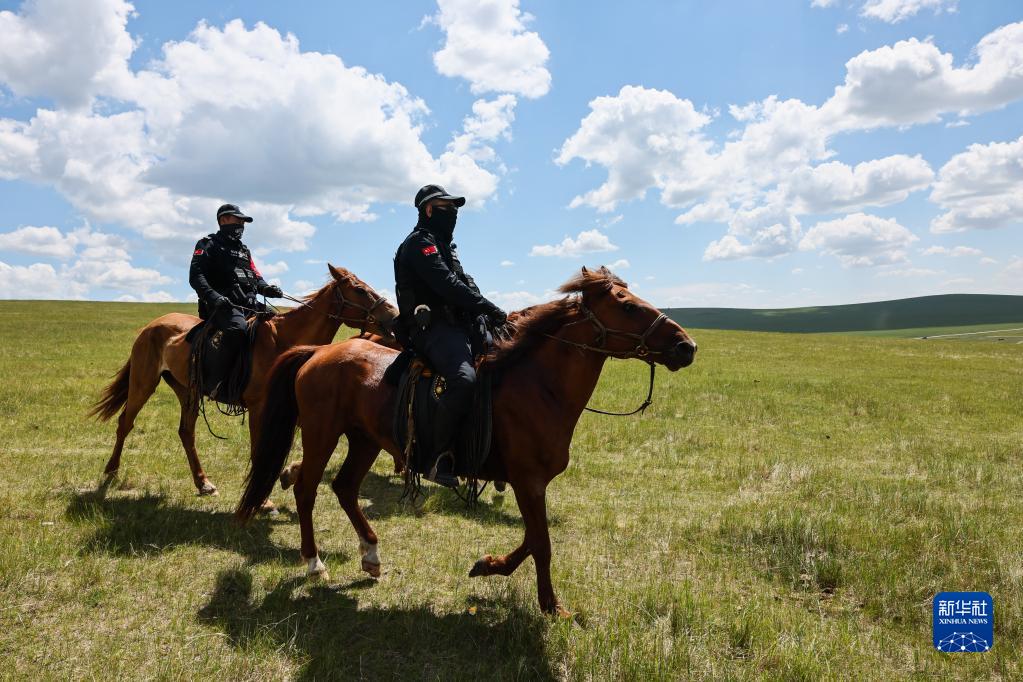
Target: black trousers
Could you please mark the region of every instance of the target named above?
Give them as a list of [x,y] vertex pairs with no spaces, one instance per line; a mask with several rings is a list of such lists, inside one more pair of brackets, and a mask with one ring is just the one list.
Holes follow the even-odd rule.
[[417,352],[427,360],[432,369],[444,377],[445,389],[440,397],[434,427],[434,453],[439,454],[453,447],[453,441],[458,429],[459,423],[471,405],[476,379],[469,331],[444,321],[437,321],[426,330],[418,332],[412,340]]
[[236,359],[245,342],[247,331],[247,324],[246,319],[242,311],[232,306],[225,306],[215,310],[208,322],[213,328],[221,332],[221,341],[215,352],[214,362],[207,366],[211,368],[210,377],[211,387],[223,380],[234,365]]

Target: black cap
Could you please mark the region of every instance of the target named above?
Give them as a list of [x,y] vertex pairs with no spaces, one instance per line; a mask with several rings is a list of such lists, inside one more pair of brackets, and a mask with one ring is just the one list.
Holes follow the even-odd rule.
[[221,216],[228,215],[240,217],[245,222],[253,222],[252,218],[242,213],[237,205],[231,204],[223,204],[217,211],[218,222]]
[[414,205],[418,210],[425,202],[435,199],[442,199],[452,201],[456,206],[460,207],[464,205],[466,201],[464,197],[450,196],[442,186],[431,184],[423,187],[416,193]]

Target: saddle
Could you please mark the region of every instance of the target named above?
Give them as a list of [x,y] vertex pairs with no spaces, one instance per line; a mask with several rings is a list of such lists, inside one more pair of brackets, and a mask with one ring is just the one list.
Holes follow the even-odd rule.
[[[391,375],[391,383],[399,387],[393,416],[392,435],[404,452],[408,470],[418,489],[418,478],[427,473],[434,460],[433,444],[434,440],[433,424],[439,399],[445,389],[443,377],[429,368],[424,361],[409,351],[403,351],[387,370]],[[480,371],[477,361],[477,379],[472,403],[456,435],[454,446],[455,461],[454,474],[469,481],[470,495],[478,494],[480,487],[475,485],[490,454],[492,430],[492,374],[487,371]],[[400,370],[400,376],[395,383],[392,379]]]
[[[216,377],[223,377],[220,388],[214,398],[217,402],[234,408],[233,413],[239,414],[246,409],[242,397],[251,376],[253,352],[257,330],[262,320],[273,316],[269,313],[260,313],[249,318],[245,340],[237,354],[231,358],[225,358],[220,351],[221,332],[203,320],[186,333],[186,341],[191,344],[189,359],[189,379],[194,399],[211,398],[210,392],[216,387]],[[223,367],[224,362],[231,366]]]

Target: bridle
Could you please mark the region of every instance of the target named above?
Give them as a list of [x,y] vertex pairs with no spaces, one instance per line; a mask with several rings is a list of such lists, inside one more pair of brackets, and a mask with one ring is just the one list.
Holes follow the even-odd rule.
[[[649,338],[669,317],[662,312],[641,334],[622,330],[611,329],[598,319],[592,311],[579,300],[576,305],[585,318],[566,324],[562,328],[589,321],[596,329],[595,345],[573,341],[549,334],[544,334],[552,339],[579,349],[622,358],[634,357],[646,361],[649,367],[649,384],[647,396],[637,408],[629,412],[611,412],[588,407],[583,407],[586,411],[609,416],[628,416],[644,412],[652,403],[652,395],[654,387],[655,366],[648,356],[665,354],[669,351],[651,350],[647,344]],[[636,340],[636,345],[632,350],[618,351],[605,348],[609,335]]]
[[[611,329],[601,322],[589,308],[580,301],[576,305],[585,318],[563,325],[566,327],[586,322],[590,322],[595,328],[596,332],[594,344],[587,344],[573,341],[549,334],[547,336],[560,342],[585,350],[624,358],[633,357],[646,360],[649,355],[665,355],[668,351],[651,350],[647,344],[649,337],[665,322],[670,318],[662,312],[641,334],[622,330]],[[609,336],[636,340],[636,346],[630,350],[612,350],[605,347]]]
[[[368,306],[346,298],[339,282],[334,287],[335,298],[338,305],[338,314],[328,313],[328,317],[355,327],[357,324],[361,334],[365,333],[367,326],[378,322],[374,311],[386,302],[386,298],[379,295],[367,288],[362,290],[371,298],[372,303]],[[341,314],[347,306],[361,311],[365,314],[360,318],[347,317]]]

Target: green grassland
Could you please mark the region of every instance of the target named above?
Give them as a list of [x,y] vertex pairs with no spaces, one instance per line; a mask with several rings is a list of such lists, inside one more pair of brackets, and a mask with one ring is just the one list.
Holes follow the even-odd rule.
[[697,328],[806,333],[831,332],[882,332],[894,330],[972,325],[988,325],[989,330],[1016,325],[1023,317],[1023,296],[971,294],[950,294],[857,304],[781,309],[686,308],[664,310],[674,319],[682,324]]
[[1023,341],[1023,321],[1011,322],[915,328],[841,332],[838,333],[880,337],[924,339],[934,341],[992,341],[1011,344]]
[[[138,327],[174,306],[133,304],[0,302],[0,510],[0,677],[15,679],[332,679],[708,679],[1020,679],[1023,675],[1023,472],[1023,345],[931,343],[908,339],[692,330],[701,347],[694,365],[675,374],[659,371],[654,406],[639,418],[584,416],[576,432],[569,469],[549,487],[554,586],[576,619],[556,622],[538,613],[531,560],[510,578],[468,579],[467,571],[481,554],[507,552],[521,540],[521,522],[512,494],[486,493],[483,507],[468,512],[447,492],[433,492],[416,509],[404,504],[388,458],[381,458],[363,486],[363,501],[380,537],[384,576],[376,582],[360,572],[356,538],[327,484],[321,486],[314,524],[332,579],[328,584],[305,582],[291,493],[275,493],[283,513],[240,528],[231,519],[248,457],[243,424],[216,414],[210,422],[228,441],[199,433],[201,460],[222,496],[197,498],[176,434],[177,404],[171,391],[161,386],[128,441],[120,481],[103,494],[96,487],[113,439],[113,425],[88,421],[82,416],[100,388],[123,362]],[[931,646],[931,599],[941,590],[985,590],[995,597],[995,648],[986,654],[938,654]],[[645,395],[645,369],[639,362],[609,361],[591,404],[602,408],[629,409]],[[342,459],[337,452],[326,475],[328,482]]]

